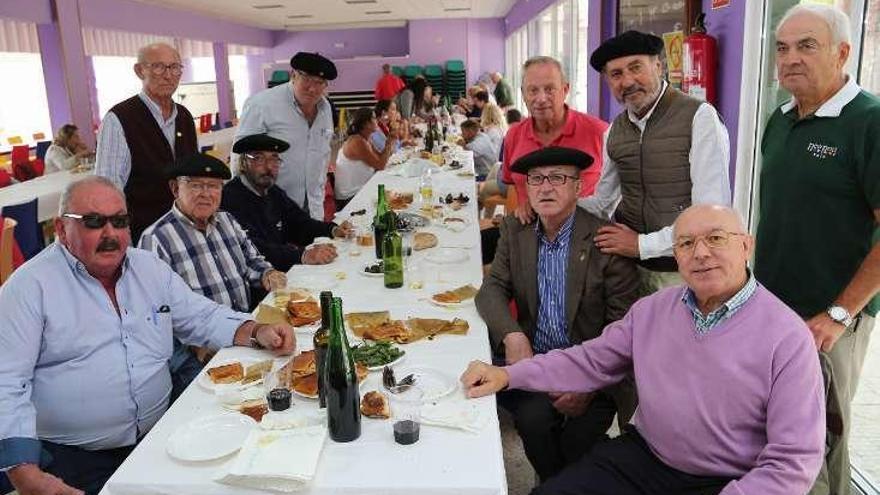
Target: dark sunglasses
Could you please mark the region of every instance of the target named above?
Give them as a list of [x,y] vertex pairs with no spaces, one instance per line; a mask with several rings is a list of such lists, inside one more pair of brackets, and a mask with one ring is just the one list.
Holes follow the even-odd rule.
[[80,220],[86,228],[93,229],[100,229],[104,227],[108,220],[113,228],[120,229],[129,228],[131,221],[131,217],[127,214],[122,214],[105,216],[98,214],[85,214],[85,215],[70,213],[62,213],[62,217],[70,218]]

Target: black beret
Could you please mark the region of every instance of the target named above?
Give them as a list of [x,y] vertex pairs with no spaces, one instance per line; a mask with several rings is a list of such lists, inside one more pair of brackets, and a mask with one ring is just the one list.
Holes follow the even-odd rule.
[[512,172],[525,174],[532,168],[542,166],[565,165],[572,165],[582,170],[587,168],[593,163],[594,159],[588,154],[582,151],[576,149],[564,147],[547,147],[536,150],[521,157],[515,161],[511,167]]
[[243,137],[234,143],[232,151],[238,154],[255,151],[264,151],[277,152],[281,153],[287,150],[290,146],[287,142],[270,136],[265,134],[256,134]]
[[662,39],[654,35],[631,30],[607,40],[600,45],[592,54],[590,58],[590,64],[597,72],[602,72],[607,62],[614,59],[626,56],[637,55],[660,55],[664,47],[664,43]]
[[302,52],[298,52],[291,58],[290,63],[291,67],[295,70],[301,71],[312,76],[320,77],[328,81],[336,79],[337,75],[337,69],[333,62],[317,53]]
[[171,178],[175,178],[183,176],[194,177],[212,177],[226,180],[231,179],[231,172],[224,162],[210,155],[203,153],[199,153],[184,157],[178,160],[171,169],[169,176]]

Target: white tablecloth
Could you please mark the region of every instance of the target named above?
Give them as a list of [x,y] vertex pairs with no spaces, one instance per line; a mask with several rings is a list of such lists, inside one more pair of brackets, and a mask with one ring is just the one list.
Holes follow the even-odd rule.
[[[86,176],[92,172],[72,174],[69,170],[52,173],[24,182],[0,188],[0,210],[3,206],[18,204],[38,198],[38,221],[42,222],[51,219],[57,215],[61,193],[68,184]],[[198,136],[199,147],[211,145],[224,156],[228,158],[236,128],[228,128]]]
[[[499,495],[507,493],[498,422],[495,413],[495,399],[491,396],[475,400],[488,419],[488,426],[477,434],[423,425],[420,440],[409,447],[394,443],[391,420],[362,419],[362,437],[351,443],[335,443],[329,440],[322,454],[315,480],[307,494],[408,495],[454,494]],[[416,317],[465,318],[471,326],[466,336],[443,336],[403,346],[407,354],[399,366],[433,366],[456,379],[472,359],[490,360],[490,351],[486,327],[472,303],[456,310],[433,306],[427,300],[436,288],[444,284],[478,283],[482,279],[474,179],[456,176],[455,172],[442,172],[434,176],[434,188],[438,194],[465,192],[473,199],[462,212],[471,220],[464,232],[453,233],[440,227],[430,227],[439,237],[441,245],[469,246],[467,261],[449,265],[437,265],[425,259],[429,250],[415,254],[411,262],[423,266],[427,284],[423,290],[384,288],[381,278],[370,278],[359,274],[363,265],[373,259],[373,247],[362,248],[360,256],[350,256],[343,246],[340,257],[333,264],[322,266],[294,266],[289,274],[290,286],[296,286],[298,277],[318,272],[345,273],[346,277],[334,289],[334,294],[343,297],[343,311],[390,310],[394,318]],[[183,494],[234,494],[267,493],[229,486],[212,481],[233,460],[232,456],[210,462],[186,463],[175,461],[165,453],[167,440],[177,427],[193,419],[221,411],[221,406],[212,394],[193,383],[145,438],[110,480],[102,493],[106,495]],[[388,189],[415,191],[417,179],[406,179],[383,172],[376,174],[340,215],[347,218],[349,211],[366,208],[371,217],[377,183],[385,183]],[[260,355],[260,351],[244,348],[226,348],[214,359]],[[373,372],[361,386],[361,393],[379,388],[379,373]],[[317,408],[316,401],[294,397],[294,408]],[[310,334],[298,334],[298,346],[304,349],[312,348]],[[464,400],[460,386],[446,400]]]

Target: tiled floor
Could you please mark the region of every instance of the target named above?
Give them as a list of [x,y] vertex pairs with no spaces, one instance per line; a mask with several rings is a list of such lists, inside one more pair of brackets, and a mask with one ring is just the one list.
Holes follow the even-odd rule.
[[853,406],[853,432],[850,442],[851,463],[859,468],[872,482],[876,487],[880,488],[880,333],[880,326],[875,325],[857,393]]

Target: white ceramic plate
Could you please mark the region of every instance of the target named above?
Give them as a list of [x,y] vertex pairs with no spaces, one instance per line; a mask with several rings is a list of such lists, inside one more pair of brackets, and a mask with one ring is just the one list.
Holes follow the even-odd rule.
[[452,264],[466,261],[469,257],[467,250],[454,248],[447,248],[439,247],[429,251],[425,257],[426,260],[434,263],[443,264]]
[[318,399],[319,397],[317,394],[313,396],[304,394],[294,389],[293,388],[292,393],[293,394],[303,398],[312,399]]
[[196,419],[179,427],[169,438],[166,447],[166,451],[171,457],[183,461],[204,461],[216,459],[229,455],[239,450],[250,432],[258,424],[255,420],[246,415],[235,413],[224,413]]
[[456,378],[438,369],[429,367],[417,366],[408,367],[402,366],[396,368],[394,372],[395,377],[399,380],[410,374],[414,374],[416,379],[415,386],[419,387],[424,393],[423,401],[427,402],[431,402],[441,398],[453,392],[458,387],[458,382]]
[[384,273],[374,273],[368,272],[364,269],[368,266],[375,264],[375,262],[370,262],[362,265],[359,269],[359,273],[363,276],[367,277],[376,278],[384,277]]
[[248,367],[261,361],[261,359],[251,358],[243,358],[239,359],[225,359],[215,363],[212,362],[205,366],[204,370],[200,374],[197,379],[200,386],[210,391],[215,392],[219,389],[236,387],[241,388],[246,388],[261,384],[262,380],[253,381],[246,384],[216,384],[212,382],[207,372],[208,368],[209,369],[236,362],[240,362],[246,371]]
[[[456,233],[464,231],[468,227],[469,221],[463,217],[451,215],[438,222],[444,228]],[[456,221],[448,222],[447,220],[450,218],[456,218],[464,220],[460,222]]]

